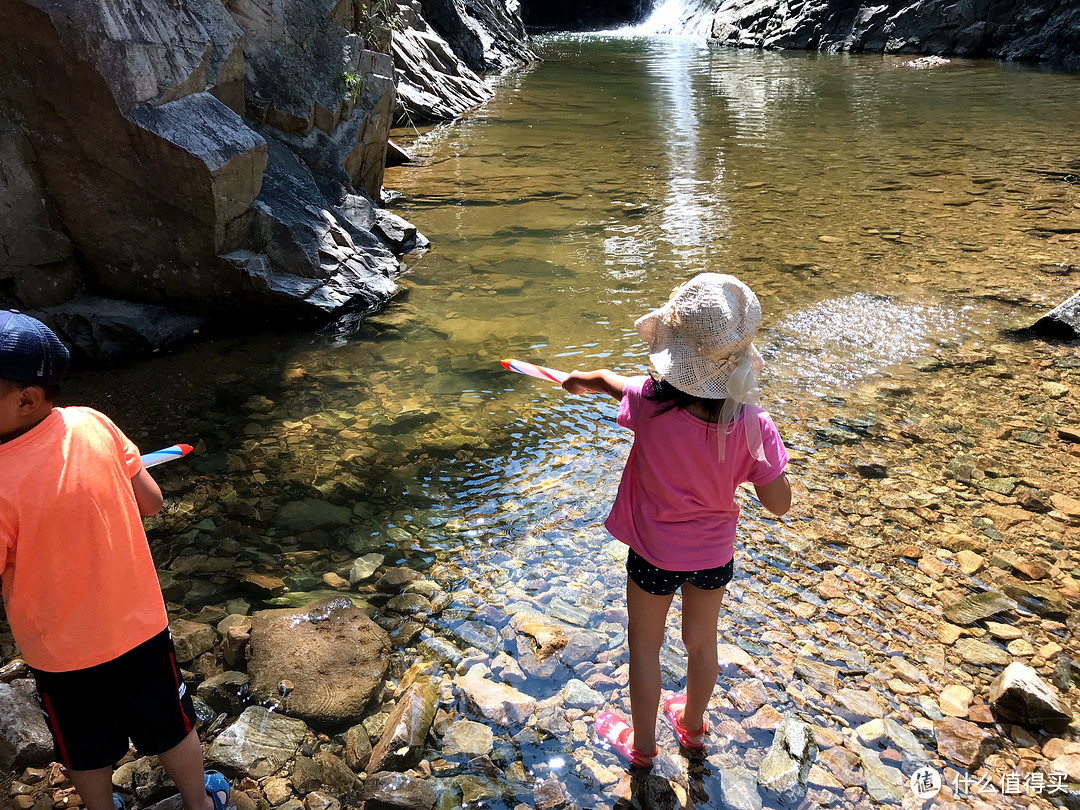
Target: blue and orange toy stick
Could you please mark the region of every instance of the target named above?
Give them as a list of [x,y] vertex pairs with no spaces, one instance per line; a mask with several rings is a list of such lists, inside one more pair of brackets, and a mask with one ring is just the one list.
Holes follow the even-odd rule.
[[143,467],[147,468],[183,457],[190,453],[194,448],[186,444],[178,444],[160,450],[145,454],[141,456]]

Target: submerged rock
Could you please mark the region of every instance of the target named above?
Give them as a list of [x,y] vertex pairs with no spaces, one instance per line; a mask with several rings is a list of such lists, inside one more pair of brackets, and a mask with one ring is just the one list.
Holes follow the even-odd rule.
[[934,723],[934,731],[939,755],[963,767],[973,771],[979,768],[985,759],[996,747],[991,734],[973,723],[954,717],[947,717]]
[[995,712],[1008,721],[1051,731],[1058,732],[1067,727],[1073,719],[1071,714],[1061,700],[1031,667],[1017,661],[1010,664],[998,676],[991,685],[988,700]]
[[807,787],[807,777],[817,751],[817,747],[809,724],[789,717],[783,720],[776,730],[773,741],[758,770],[757,779],[758,784],[781,795],[783,801],[798,800],[805,794]]
[[[381,684],[388,664],[389,636],[346,597],[321,602],[301,611],[289,609],[259,611],[253,614],[248,667],[255,699],[280,698],[282,711],[310,722],[329,726],[360,722],[369,698]],[[282,698],[278,691],[282,678],[291,681],[295,688]]]
[[1040,318],[1025,331],[1030,334],[1046,338],[1061,340],[1073,340],[1080,337],[1080,292],[1078,292]]
[[255,705],[247,708],[237,720],[216,737],[206,754],[207,762],[230,776],[237,777],[249,776],[255,779],[260,779],[272,774],[282,767],[297,751],[307,732],[305,723]]
[[536,700],[506,684],[495,682],[486,678],[474,667],[466,675],[455,678],[454,685],[458,691],[465,711],[481,717],[502,726],[525,724],[536,708]]
[[435,715],[435,707],[438,696],[438,679],[427,676],[411,686],[400,699],[387,720],[382,736],[371,752],[368,768],[372,771],[403,771],[416,765],[423,755],[426,739]]

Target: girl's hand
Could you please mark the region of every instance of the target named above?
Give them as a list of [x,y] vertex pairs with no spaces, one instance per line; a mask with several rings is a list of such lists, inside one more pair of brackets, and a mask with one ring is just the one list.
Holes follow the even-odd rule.
[[561,383],[562,387],[568,392],[572,394],[578,394],[587,393],[593,391],[581,379],[587,374],[576,370],[569,373],[568,377]]
[[583,371],[577,370],[570,372],[566,380],[562,383],[562,387],[570,393],[575,394],[590,392],[604,393],[618,400],[622,398],[624,388],[629,380],[605,368],[591,371]]

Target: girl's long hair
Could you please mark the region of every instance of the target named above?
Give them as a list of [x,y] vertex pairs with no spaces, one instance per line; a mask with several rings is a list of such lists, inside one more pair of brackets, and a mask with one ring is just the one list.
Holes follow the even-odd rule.
[[695,404],[700,405],[708,415],[708,423],[713,424],[719,421],[725,399],[713,399],[700,397],[685,393],[663,379],[650,372],[651,382],[651,389],[647,392],[643,392],[645,398],[652,401],[661,403],[661,407],[655,415],[665,413],[674,408],[685,410]]

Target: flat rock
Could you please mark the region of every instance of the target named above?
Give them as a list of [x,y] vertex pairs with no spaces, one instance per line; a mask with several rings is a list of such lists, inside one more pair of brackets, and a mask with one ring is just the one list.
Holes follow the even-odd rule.
[[945,607],[944,612],[946,619],[955,624],[966,625],[999,613],[1014,611],[1017,607],[1015,602],[1004,593],[997,591],[987,591],[968,596],[955,603]]
[[960,638],[954,646],[954,650],[961,658],[969,663],[980,665],[996,665],[1007,666],[1012,660],[1012,656],[1006,651],[994,645],[971,638]]
[[934,723],[934,731],[939,755],[972,771],[976,770],[990,753],[996,748],[991,734],[978,726],[961,718],[947,717]]
[[536,708],[536,700],[504,683],[497,683],[478,674],[472,669],[464,676],[455,677],[454,683],[466,711],[502,726],[525,724]]
[[360,722],[369,698],[381,684],[387,667],[390,644],[388,634],[346,597],[321,602],[302,610],[284,609],[260,611],[253,614],[251,636],[248,646],[248,670],[252,680],[252,691],[258,701],[278,696],[278,685],[283,678],[293,682],[293,690],[280,699],[282,711],[310,722],[331,726]]
[[274,773],[295,755],[308,730],[303,721],[287,717],[258,706],[249,706],[240,717],[217,736],[207,751],[207,762],[221,770],[228,776],[261,779]]

